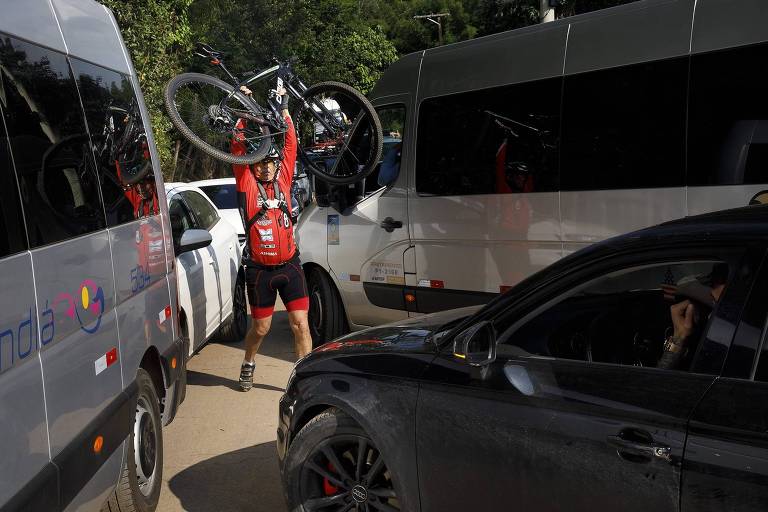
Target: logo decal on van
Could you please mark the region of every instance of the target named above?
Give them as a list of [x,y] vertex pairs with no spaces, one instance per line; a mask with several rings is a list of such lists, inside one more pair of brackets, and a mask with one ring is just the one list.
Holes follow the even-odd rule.
[[[77,297],[79,301],[72,295],[68,293],[60,293],[53,302],[52,310],[45,310],[43,314],[50,313],[52,321],[53,312],[62,301],[69,306],[64,313],[73,320],[76,318],[82,331],[92,334],[99,329],[105,307],[105,299],[103,289],[90,279],[85,279],[78,288]],[[91,327],[86,327],[94,321],[85,314],[88,313],[95,317],[95,324]]]
[[[103,289],[90,279],[86,279],[80,283],[76,294],[60,293],[51,304],[47,299],[39,316],[33,314],[34,306],[25,311],[22,322],[14,327],[0,331],[0,373],[13,366],[17,360],[21,361],[42,347],[46,346],[53,342],[55,337],[55,315],[58,311],[73,320],[77,320],[81,330],[89,334],[95,334],[100,327],[105,307],[105,297]],[[10,354],[10,363],[6,363]],[[39,338],[37,327],[39,323]]]

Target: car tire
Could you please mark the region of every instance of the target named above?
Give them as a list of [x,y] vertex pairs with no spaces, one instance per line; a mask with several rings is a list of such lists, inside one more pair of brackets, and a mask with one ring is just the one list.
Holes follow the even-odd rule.
[[307,277],[307,285],[309,297],[309,325],[312,338],[313,349],[346,333],[347,329],[344,307],[331,280],[322,269],[316,267],[309,270]]
[[119,482],[116,488],[102,509],[102,512],[153,512],[158,504],[162,481],[163,451],[162,424],[157,393],[151,378],[147,372],[140,368],[137,373],[136,382],[138,386],[138,395],[135,413],[131,422],[131,429],[128,439],[128,447]]
[[313,418],[298,433],[288,449],[282,474],[286,501],[291,512],[302,512],[334,505],[340,510],[347,506],[352,507],[356,504],[360,507],[348,510],[400,510],[395,474],[387,465],[384,456],[364,429],[348,415],[339,409],[332,408]]
[[221,326],[219,330],[219,339],[224,342],[231,343],[241,342],[246,335],[248,318],[244,272],[238,272],[233,295],[233,309],[232,313],[229,317]]

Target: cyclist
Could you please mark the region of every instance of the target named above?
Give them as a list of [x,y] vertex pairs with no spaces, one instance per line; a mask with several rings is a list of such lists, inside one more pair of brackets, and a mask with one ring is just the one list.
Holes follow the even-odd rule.
[[[294,127],[287,108],[288,98],[285,89],[277,91],[282,99],[282,114],[287,124],[283,152],[273,145],[265,159],[252,165],[233,165],[240,211],[244,222],[247,242],[244,251],[247,291],[254,323],[245,338],[245,355],[240,374],[240,388],[246,392],[252,387],[256,353],[270,329],[276,297],[278,291],[288,312],[290,326],[294,336],[296,354],[299,358],[310,352],[312,344],[308,326],[308,309],[309,303],[306,282],[295,243],[291,219],[290,200],[297,145]],[[237,155],[245,154],[244,135],[239,131],[231,143],[231,153]],[[250,96],[251,90],[242,86],[241,91]],[[244,119],[239,119],[238,128],[243,128]]]

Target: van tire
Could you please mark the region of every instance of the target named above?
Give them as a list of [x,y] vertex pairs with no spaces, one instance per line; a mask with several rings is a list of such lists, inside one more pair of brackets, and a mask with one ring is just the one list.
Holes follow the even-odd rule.
[[233,293],[233,309],[232,313],[226,321],[221,325],[218,338],[222,341],[228,343],[235,343],[243,341],[246,334],[248,322],[248,315],[246,298],[245,293],[245,280],[243,272],[239,272],[237,276],[235,287]]
[[[162,435],[162,424],[157,393],[150,376],[144,369],[138,368],[136,379],[138,387],[136,411],[132,418],[130,433],[127,439],[128,445],[119,482],[116,488],[102,509],[102,512],[151,512],[156,509],[159,499],[162,483],[163,450]],[[135,449],[137,430],[142,436],[141,443],[148,451],[143,454],[154,458],[151,478],[144,489],[140,488]],[[141,425],[136,425],[137,418],[141,419]]]
[[346,333],[347,329],[344,307],[330,278],[321,268],[313,267],[307,274],[307,285],[309,297],[309,325],[313,346],[315,348]]

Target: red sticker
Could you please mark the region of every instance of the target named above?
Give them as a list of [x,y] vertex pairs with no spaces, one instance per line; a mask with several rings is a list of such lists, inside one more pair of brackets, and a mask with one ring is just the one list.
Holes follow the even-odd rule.
[[171,307],[169,304],[165,309],[165,313],[166,319],[171,317]]
[[116,348],[112,348],[106,355],[106,359],[107,367],[111,366],[113,364],[117,361],[117,350]]
[[440,280],[430,280],[430,287],[433,288],[444,288],[444,282]]

